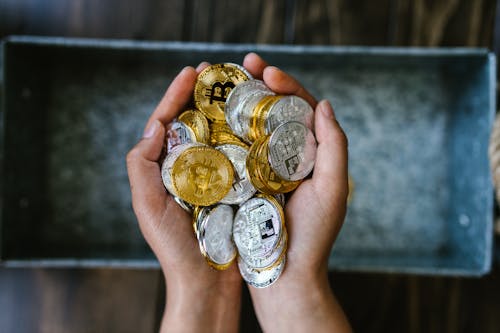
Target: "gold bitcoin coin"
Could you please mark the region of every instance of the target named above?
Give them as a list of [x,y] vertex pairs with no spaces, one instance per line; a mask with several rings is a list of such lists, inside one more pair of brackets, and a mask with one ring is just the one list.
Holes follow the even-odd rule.
[[182,122],[192,129],[195,135],[197,142],[203,143],[207,144],[209,140],[209,127],[207,118],[199,111],[194,109],[190,109],[183,112],[178,116],[178,120]]
[[209,206],[214,204],[221,200],[230,190],[233,180],[233,168],[231,163],[223,153],[209,146],[200,146],[187,149],[177,158],[172,167],[172,183],[179,197],[185,201],[193,205],[204,206]]
[[227,64],[217,64],[209,66],[200,73],[197,78],[194,90],[194,98],[196,107],[209,119],[213,121],[225,121],[225,116],[224,112],[226,99],[232,89],[237,85],[242,82],[249,80],[249,76],[235,65],[226,63]]

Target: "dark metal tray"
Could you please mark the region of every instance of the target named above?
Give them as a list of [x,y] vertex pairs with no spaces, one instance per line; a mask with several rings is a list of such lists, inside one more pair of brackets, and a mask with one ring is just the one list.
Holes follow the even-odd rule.
[[257,51],[270,62],[292,73],[317,97],[330,99],[349,138],[350,168],[356,187],[343,229],[330,258],[330,267],[345,270],[457,275],[481,275],[489,271],[492,253],[493,194],[488,164],[487,148],[495,107],[495,58],[484,49],[419,49],[340,47],[265,46],[143,42],[25,37],[11,37],[3,43],[3,119],[1,259],[5,265],[33,266],[121,266],[146,267],[159,265],[142,238],[132,211],[125,162],[125,154],[139,139],[144,123],[176,73],[185,65],[197,65],[200,61],[240,63],[247,51]]

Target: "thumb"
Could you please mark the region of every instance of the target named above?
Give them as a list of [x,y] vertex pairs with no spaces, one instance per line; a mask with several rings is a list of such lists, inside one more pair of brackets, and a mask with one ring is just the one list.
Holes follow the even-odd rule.
[[337,121],[332,106],[326,99],[317,104],[315,115],[315,126],[316,138],[318,142],[316,160],[312,179],[315,187],[319,190],[319,193],[323,193],[330,202],[341,202],[345,204],[348,192],[348,162],[347,137]]
[[156,217],[164,211],[166,203],[167,194],[162,181],[160,167],[157,161],[160,156],[163,144],[165,133],[165,129],[160,121],[155,120],[146,128],[142,140],[127,154],[127,167],[132,196],[132,200],[133,208],[140,223],[147,223],[149,221],[157,221]]

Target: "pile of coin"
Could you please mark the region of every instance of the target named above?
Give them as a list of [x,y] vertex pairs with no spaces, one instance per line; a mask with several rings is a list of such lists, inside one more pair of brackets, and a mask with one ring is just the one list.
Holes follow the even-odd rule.
[[181,113],[167,128],[161,172],[164,185],[179,205],[193,215],[193,227],[202,254],[210,266],[219,270],[227,269],[237,258],[239,270],[245,281],[251,285],[260,288],[268,286],[276,281],[284,269],[288,238],[285,221],[284,210],[285,203],[284,194],[294,190],[313,169],[316,151],[316,141],[312,131],[313,121],[313,111],[307,102],[297,96],[280,96],[271,91],[262,81],[254,80],[244,67],[230,63],[210,65],[198,75],[194,90],[194,106]]

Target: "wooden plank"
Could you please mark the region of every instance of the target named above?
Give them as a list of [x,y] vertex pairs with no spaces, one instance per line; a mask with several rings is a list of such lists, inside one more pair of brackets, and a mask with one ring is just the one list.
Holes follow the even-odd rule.
[[195,41],[206,41],[232,43],[279,43],[283,42],[284,36],[284,24],[285,0],[255,1],[249,1],[241,2],[229,0],[216,1],[212,0],[193,0],[191,15],[187,14],[187,20],[192,22],[191,28],[187,39]]
[[172,0],[168,1],[156,0],[146,1],[124,0],[110,0],[106,1],[94,0],[2,0],[0,14],[0,32],[2,36],[13,34],[51,35],[81,37],[108,38],[181,40],[182,34],[184,4],[182,0]]
[[304,0],[297,0],[295,3],[296,7],[295,11],[295,38],[294,43],[303,44],[324,44],[363,45],[383,45],[387,43],[387,31],[389,12],[389,0],[372,1],[368,0],[356,1],[332,0],[314,0],[310,1]]
[[161,274],[158,270],[94,269],[10,269],[2,268],[0,272],[0,332],[148,332],[152,332],[155,328],[157,291]]

